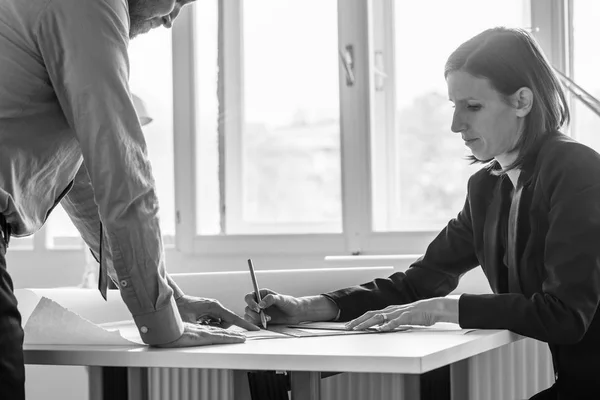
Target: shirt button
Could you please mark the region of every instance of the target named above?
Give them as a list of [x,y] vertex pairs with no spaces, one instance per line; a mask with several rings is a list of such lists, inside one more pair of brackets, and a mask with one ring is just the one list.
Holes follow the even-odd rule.
[[122,287],[126,287],[128,286],[128,282],[126,280],[122,280],[121,279],[120,284]]
[[140,329],[141,333],[146,334],[148,332],[148,328],[146,326],[142,326]]

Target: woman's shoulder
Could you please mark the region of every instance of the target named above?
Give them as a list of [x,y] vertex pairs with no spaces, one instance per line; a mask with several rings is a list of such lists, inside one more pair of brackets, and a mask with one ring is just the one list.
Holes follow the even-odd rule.
[[560,182],[568,186],[572,186],[573,190],[580,186],[600,185],[600,154],[592,148],[572,138],[561,133],[558,133],[549,138],[542,145],[538,154],[535,169],[543,185],[549,185],[553,186]]
[[538,168],[547,170],[564,171],[572,170],[575,172],[582,169],[587,172],[596,171],[600,171],[600,154],[592,148],[562,133],[555,133],[550,136],[542,145],[538,154],[537,161]]

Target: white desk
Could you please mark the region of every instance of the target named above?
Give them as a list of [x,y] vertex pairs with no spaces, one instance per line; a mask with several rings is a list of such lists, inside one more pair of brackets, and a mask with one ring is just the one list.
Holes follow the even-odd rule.
[[[320,372],[357,372],[406,374],[406,399],[421,399],[419,375],[441,367],[450,366],[451,399],[467,399],[468,358],[517,341],[524,337],[505,330],[479,330],[464,334],[450,331],[446,332],[412,331],[392,333],[264,340],[249,340],[242,344],[222,345],[180,349],[159,349],[144,347],[78,346],[57,346],[25,345],[25,360],[26,364],[74,365],[136,368],[138,374],[148,367],[194,368],[241,370],[276,370],[291,371],[292,395],[293,400],[318,400],[320,396]],[[129,400],[137,398],[135,392],[142,386],[133,373],[129,385]]]

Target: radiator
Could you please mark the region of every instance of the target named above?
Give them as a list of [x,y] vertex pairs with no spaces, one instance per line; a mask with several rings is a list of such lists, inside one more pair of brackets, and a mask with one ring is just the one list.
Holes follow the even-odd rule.
[[551,355],[547,344],[531,339],[526,339],[472,358],[469,362],[469,400],[486,399],[497,400],[504,399],[526,399],[538,392],[551,386],[554,381],[554,376]]
[[[550,353],[546,344],[530,339],[526,339],[469,359],[469,398],[453,400],[498,400],[527,399],[532,395],[550,386],[554,380]],[[148,379],[149,400],[234,400],[234,381],[232,372],[224,370],[151,368]],[[323,379],[321,385],[321,400],[412,400],[402,398],[404,391],[404,380],[401,375],[389,374],[343,373]],[[248,393],[238,396],[249,400]]]
[[149,369],[148,380],[149,400],[234,400],[233,379],[233,372],[226,370],[206,369],[150,368]]

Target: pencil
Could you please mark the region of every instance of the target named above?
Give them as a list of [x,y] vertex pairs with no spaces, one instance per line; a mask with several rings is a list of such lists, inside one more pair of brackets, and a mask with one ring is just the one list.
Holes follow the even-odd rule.
[[[255,293],[255,295],[257,303],[260,303],[262,299],[261,298],[260,291],[255,274],[253,264],[251,259],[248,259],[248,264],[252,280]],[[263,310],[261,309],[259,313],[260,315],[262,327],[267,330],[267,323],[265,314]]]

